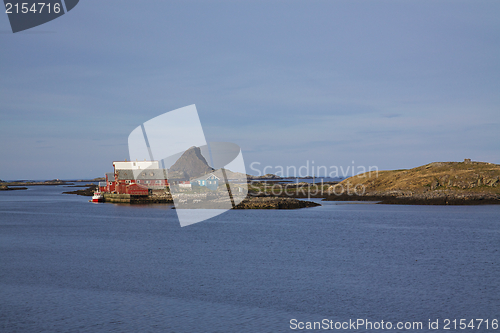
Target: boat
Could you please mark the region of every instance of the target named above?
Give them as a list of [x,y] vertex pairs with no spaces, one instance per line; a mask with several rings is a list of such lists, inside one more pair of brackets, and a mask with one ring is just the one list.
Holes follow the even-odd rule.
[[104,198],[101,192],[99,191],[95,191],[92,197],[92,202],[103,202]]

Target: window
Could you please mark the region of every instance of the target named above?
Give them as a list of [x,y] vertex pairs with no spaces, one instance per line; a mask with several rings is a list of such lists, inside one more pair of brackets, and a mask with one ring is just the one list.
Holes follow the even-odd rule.
[[130,180],[126,180],[125,183],[128,184],[130,183]]
[[156,180],[155,182],[156,184],[160,184],[162,182],[160,180]]

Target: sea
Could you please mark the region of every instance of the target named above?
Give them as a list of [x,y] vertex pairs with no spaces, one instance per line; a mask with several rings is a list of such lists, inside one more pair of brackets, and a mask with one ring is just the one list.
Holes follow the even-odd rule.
[[32,186],[25,190],[0,192],[0,332],[285,332],[308,331],[392,332],[500,332],[500,206],[416,206],[342,202],[320,202],[322,206],[296,210],[232,210],[206,221],[181,228],[172,205],[132,205],[88,202],[89,198],[61,193],[73,189],[63,186]]

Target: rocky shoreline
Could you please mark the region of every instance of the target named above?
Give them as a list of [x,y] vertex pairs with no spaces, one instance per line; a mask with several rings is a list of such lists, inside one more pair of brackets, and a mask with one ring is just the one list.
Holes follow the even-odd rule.
[[363,195],[349,194],[335,195],[328,195],[322,200],[327,201],[375,201],[380,204],[392,204],[415,205],[475,205],[496,204],[500,204],[500,196],[495,194],[487,193],[448,193],[444,192],[438,193],[405,193],[384,192],[380,193],[370,193]]
[[298,186],[292,186],[280,184],[276,184],[259,187],[253,194],[256,196],[299,198],[304,199],[311,198],[322,199],[325,201],[358,201],[375,202],[379,204],[431,205],[473,205],[500,204],[500,194],[493,192],[487,192],[480,189],[469,190],[453,189],[439,189],[420,191],[404,191],[400,190],[384,191],[371,191],[363,194],[352,191],[342,191],[334,189],[335,185],[312,187],[307,184],[301,185],[299,182]]

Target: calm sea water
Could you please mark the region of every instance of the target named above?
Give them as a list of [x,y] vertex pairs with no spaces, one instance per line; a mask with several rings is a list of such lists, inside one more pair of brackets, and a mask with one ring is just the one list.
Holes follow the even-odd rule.
[[[442,332],[443,319],[500,319],[500,206],[399,206],[324,202],[321,207],[298,210],[246,210],[230,211],[208,221],[181,228],[170,205],[136,206],[89,203],[87,197],[60,194],[66,186],[32,187],[25,191],[0,192],[0,332],[290,332],[290,319],[311,323],[325,319],[342,322],[361,318],[375,322],[422,321],[427,332],[428,320],[438,320]],[[482,328],[462,331],[489,332],[483,324]],[[360,327],[359,331],[375,331]]]

